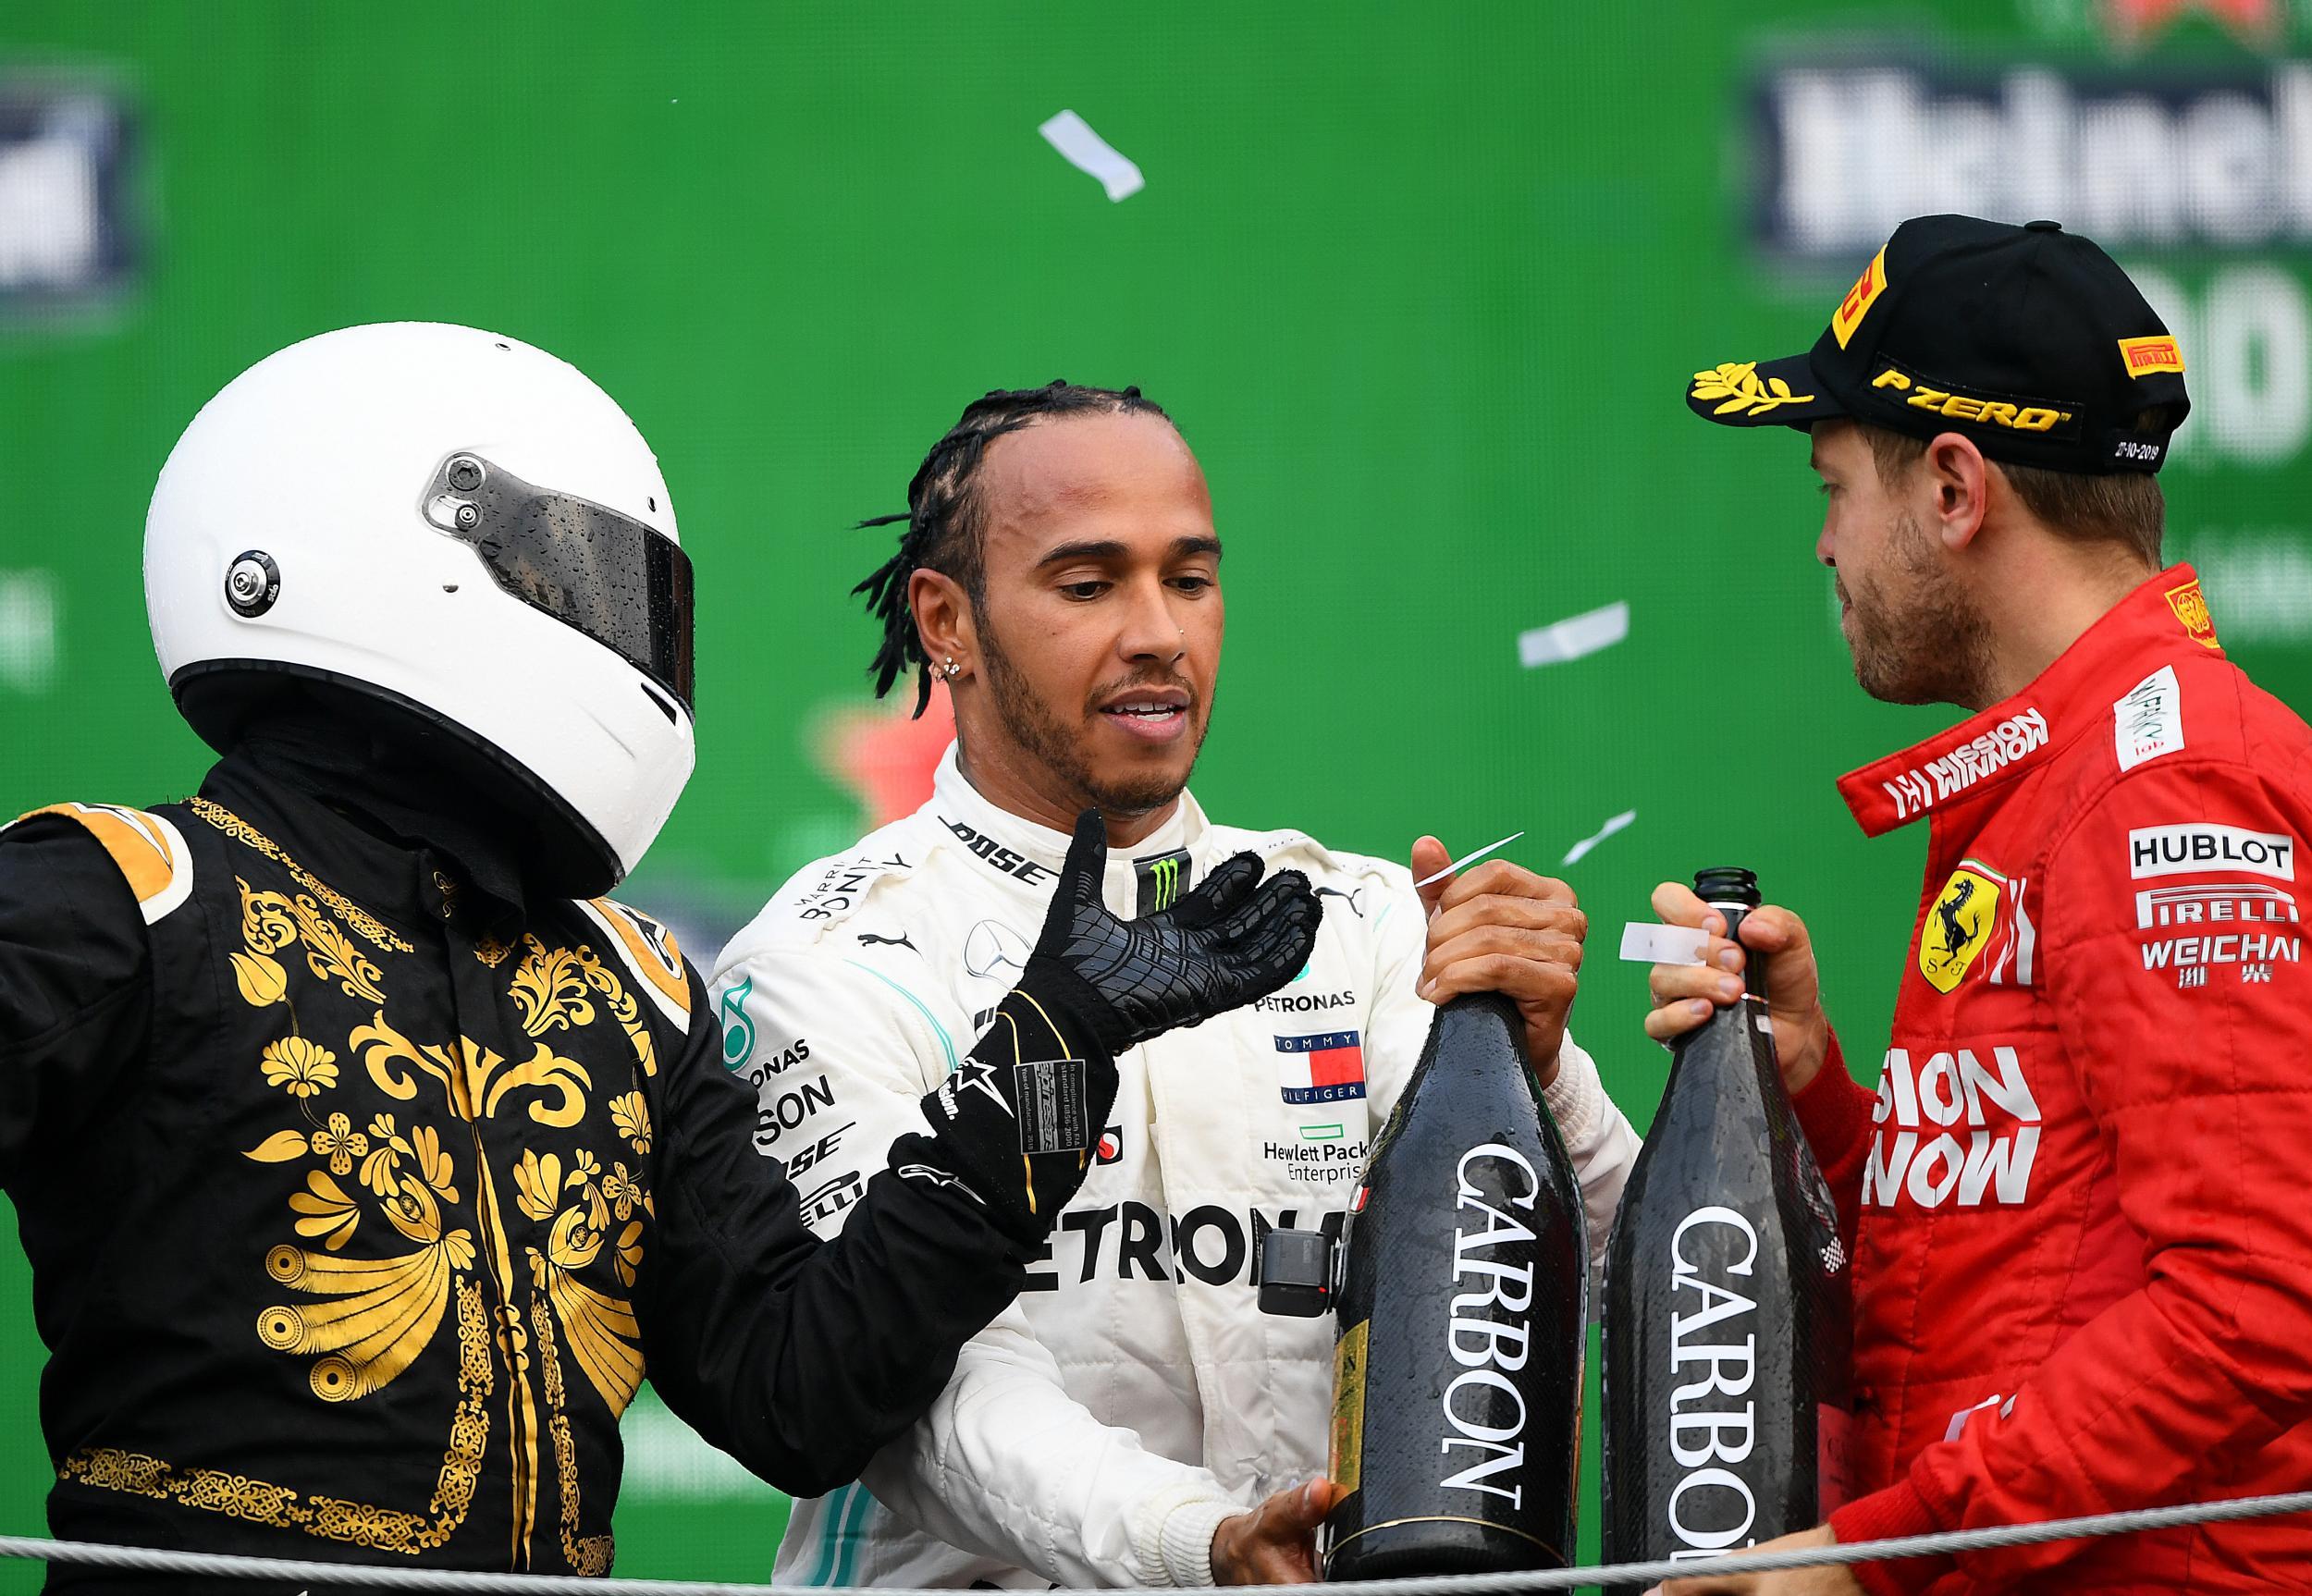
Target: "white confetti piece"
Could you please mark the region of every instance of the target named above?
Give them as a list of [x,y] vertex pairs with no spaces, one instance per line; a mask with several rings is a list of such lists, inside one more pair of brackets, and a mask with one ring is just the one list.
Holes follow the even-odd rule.
[[1064,110],[1039,126],[1042,136],[1072,165],[1101,181],[1111,202],[1120,202],[1146,186],[1139,167],[1114,149],[1072,110]]
[[1578,862],[1606,839],[1631,825],[1637,817],[1637,812],[1633,809],[1619,814],[1608,819],[1598,832],[1575,843],[1567,853],[1562,862],[1563,866],[1570,866]]
[[1621,643],[1629,636],[1629,612],[1627,602],[1617,602],[1520,633],[1518,641],[1520,664],[1528,669],[1573,660]]
[[1647,922],[1626,923],[1619,955],[1622,960],[1644,964],[1703,964],[1703,951],[1708,939],[1708,933],[1701,928],[1671,926]]
[[1470,853],[1441,870],[1416,882],[1417,887],[1424,887],[1455,875],[1464,867],[1509,844],[1524,835],[1524,831],[1520,830]]

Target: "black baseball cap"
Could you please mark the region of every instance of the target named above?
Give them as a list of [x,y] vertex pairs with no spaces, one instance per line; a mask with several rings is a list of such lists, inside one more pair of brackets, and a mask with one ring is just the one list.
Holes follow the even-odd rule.
[[1697,414],[1727,425],[1808,427],[1817,420],[1843,416],[1922,438],[1957,431],[1994,460],[2079,473],[2157,473],[2189,407],[2180,346],[2127,276],[2098,246],[2048,220],[2012,226],[1955,214],[1906,220],[1866,266],[1810,352],[1779,360],[1726,363],[1694,374],[1687,401]]

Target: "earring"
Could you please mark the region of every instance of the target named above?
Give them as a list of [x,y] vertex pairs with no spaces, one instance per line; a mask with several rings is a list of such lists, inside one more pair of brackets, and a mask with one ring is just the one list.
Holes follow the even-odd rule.
[[961,674],[961,668],[952,655],[947,657],[941,669],[941,673],[946,680],[953,681]]

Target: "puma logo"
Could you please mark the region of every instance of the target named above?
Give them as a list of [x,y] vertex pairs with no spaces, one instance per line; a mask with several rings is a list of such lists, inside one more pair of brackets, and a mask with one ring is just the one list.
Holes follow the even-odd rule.
[[886,937],[872,933],[860,932],[857,936],[857,941],[864,945],[892,945],[904,946],[914,951],[920,951],[904,932],[896,937]]
[[1363,914],[1360,899],[1362,890],[1346,891],[1320,887],[1314,890],[1318,897],[1331,896],[1341,897],[1347,902],[1355,916],[1361,920]]

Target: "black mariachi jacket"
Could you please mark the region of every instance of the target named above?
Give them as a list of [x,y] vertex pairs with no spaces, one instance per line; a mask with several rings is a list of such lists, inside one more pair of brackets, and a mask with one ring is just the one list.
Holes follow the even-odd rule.
[[766,1479],[801,1494],[842,1483],[943,1388],[957,1346],[1012,1298],[1020,1262],[972,1197],[886,1174],[827,1199],[858,1204],[837,1244],[815,1242],[779,1165],[752,1149],[753,1095],[725,1073],[700,984],[661,927],[609,901],[529,902],[502,860],[459,861],[353,821],[314,796],[311,769],[243,753],[224,760],[194,800],[145,811],[65,804],[0,833],[0,1181],[18,1205],[43,1342],[43,1426],[58,1472],[48,1517],[59,1537],[334,1560],[603,1573],[621,1467],[617,1418],[646,1371],[670,1407]]

